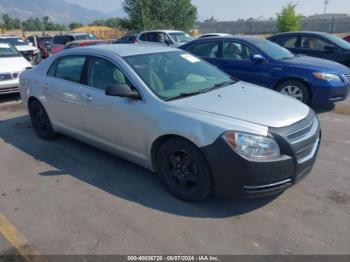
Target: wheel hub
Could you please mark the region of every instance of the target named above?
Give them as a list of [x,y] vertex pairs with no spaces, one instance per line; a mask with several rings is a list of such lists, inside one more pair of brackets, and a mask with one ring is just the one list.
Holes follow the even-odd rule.
[[287,95],[296,99],[300,101],[303,101],[303,97],[304,98],[302,90],[297,86],[291,85],[289,85],[282,88],[281,93]]

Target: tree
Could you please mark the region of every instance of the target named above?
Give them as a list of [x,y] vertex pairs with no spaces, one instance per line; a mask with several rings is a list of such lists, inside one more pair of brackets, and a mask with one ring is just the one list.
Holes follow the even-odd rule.
[[83,26],[83,24],[82,23],[74,22],[72,23],[70,23],[68,27],[69,27],[70,30],[74,30],[75,29]]
[[128,19],[120,19],[120,25],[125,28],[131,30],[156,29],[178,29],[188,31],[193,28],[197,17],[197,8],[191,4],[191,0],[125,0],[123,6],[125,11],[128,15]]
[[210,18],[205,20],[204,22],[208,22],[212,23],[213,22],[217,22],[217,20],[213,17],[215,16],[211,16]]
[[278,18],[278,26],[279,32],[299,31],[301,26],[300,20],[302,16],[296,15],[296,10],[297,4],[293,3],[289,3],[285,6],[284,6],[281,12],[277,14]]

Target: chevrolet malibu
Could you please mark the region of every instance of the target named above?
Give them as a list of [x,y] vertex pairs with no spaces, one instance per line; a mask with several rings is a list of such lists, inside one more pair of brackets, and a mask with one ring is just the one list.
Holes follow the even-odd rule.
[[67,50],[49,58],[35,68],[24,72],[20,78],[20,89],[22,98],[29,111],[33,127],[39,137],[46,140],[56,138],[58,133],[70,136],[119,156],[158,173],[165,187],[175,196],[186,201],[199,201],[212,194],[238,196],[262,196],[282,192],[310,173],[316,159],[321,137],[319,122],[315,114],[309,107],[294,99],[245,82],[238,82],[208,63],[183,51],[168,47],[133,45],[102,45],[98,46]]

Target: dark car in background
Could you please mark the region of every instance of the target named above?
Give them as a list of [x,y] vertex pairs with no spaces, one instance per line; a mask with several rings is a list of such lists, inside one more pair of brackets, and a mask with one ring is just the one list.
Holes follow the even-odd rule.
[[286,48],[295,54],[299,54],[311,56],[321,58],[327,59],[338,62],[349,67],[350,67],[350,43],[339,37],[328,33],[320,32],[289,32],[275,35],[268,38],[271,41],[275,42],[281,46]]
[[232,76],[241,80],[252,83],[272,89],[295,98],[307,104],[316,105],[328,105],[336,101],[340,101],[346,99],[348,95],[350,83],[350,69],[338,63],[322,59],[304,56],[296,56],[286,49],[270,41],[261,38],[249,36],[238,36],[234,37],[214,37],[198,39],[179,47],[189,52],[206,60]]
[[65,47],[67,43],[80,40],[95,40],[96,38],[97,37],[92,34],[84,33],[69,33],[71,34],[57,35],[53,38],[53,41],[51,49],[51,53],[54,54],[59,52],[63,50]]
[[49,53],[50,47],[52,43],[53,37],[44,35],[44,36],[33,35],[33,36],[28,37],[27,40],[40,50],[41,58],[45,59],[45,58],[49,57]]
[[117,40],[113,41],[113,44],[132,44],[137,42],[137,35],[128,35],[124,36]]
[[64,49],[69,49],[79,47],[89,46],[103,44],[109,44],[113,42],[110,40],[77,40],[79,41],[75,41],[67,43]]
[[348,42],[350,42],[350,35],[348,35],[343,38],[343,39]]

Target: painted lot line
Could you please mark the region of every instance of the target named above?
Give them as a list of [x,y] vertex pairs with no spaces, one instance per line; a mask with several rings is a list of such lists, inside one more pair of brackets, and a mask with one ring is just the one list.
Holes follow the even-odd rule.
[[27,241],[17,230],[7,219],[6,217],[1,214],[0,215],[0,232],[3,236],[17,251],[24,259],[25,261],[32,262],[46,262],[47,260],[43,257],[40,254],[35,248],[29,245]]

